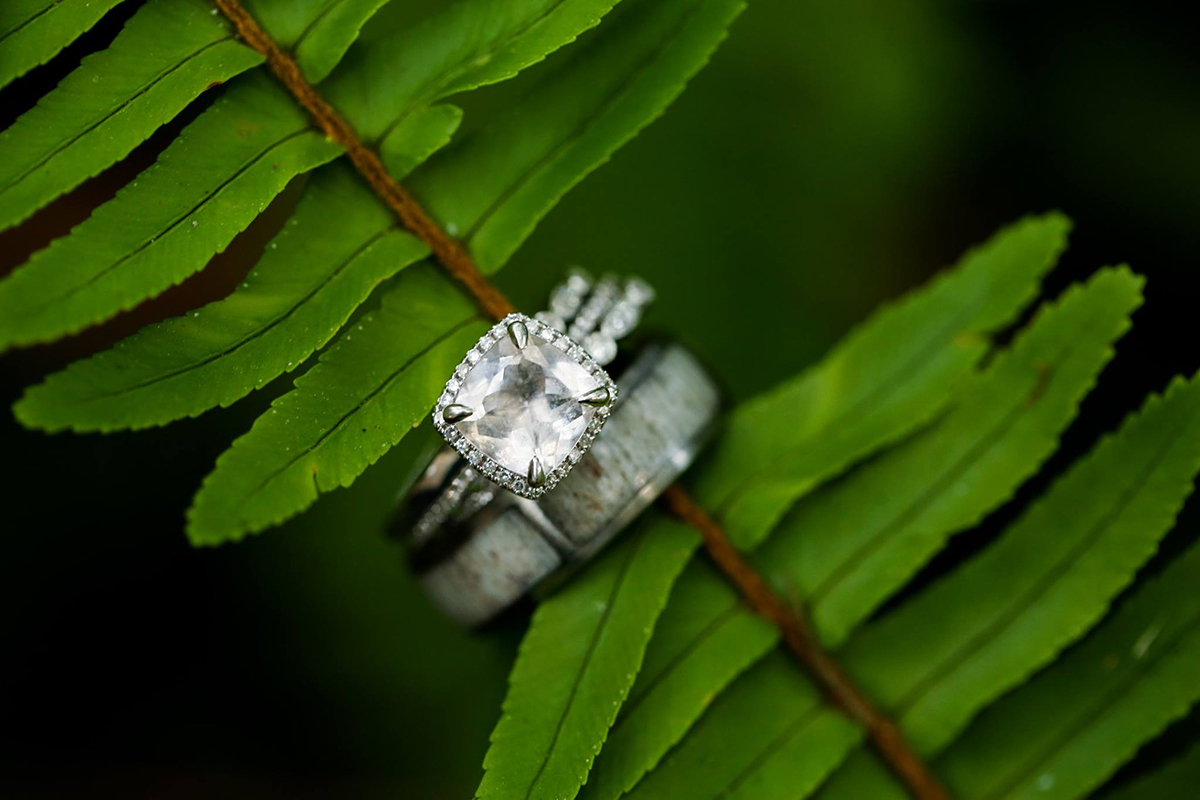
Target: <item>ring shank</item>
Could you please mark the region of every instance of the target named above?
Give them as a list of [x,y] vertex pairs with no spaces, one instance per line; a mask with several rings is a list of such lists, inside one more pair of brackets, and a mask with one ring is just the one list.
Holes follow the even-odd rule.
[[719,408],[718,389],[698,360],[680,344],[650,345],[639,354],[619,381],[622,401],[585,457],[555,490],[536,502],[506,495],[466,521],[451,545],[431,560],[414,551],[414,565],[431,600],[451,616],[468,625],[482,624],[516,601],[552,573],[591,556],[643,511],[694,459],[712,431]]

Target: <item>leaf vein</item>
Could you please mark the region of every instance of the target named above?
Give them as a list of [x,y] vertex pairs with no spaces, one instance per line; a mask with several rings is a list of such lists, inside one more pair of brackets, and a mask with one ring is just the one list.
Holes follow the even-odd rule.
[[49,13],[61,4],[62,0],[54,0],[49,5],[35,13],[9,30],[0,35],[0,43],[11,36],[14,35],[44,15]]
[[288,52],[294,53],[299,49],[306,37],[310,35],[317,25],[337,6],[342,4],[345,0],[330,0],[314,17],[305,27],[295,41]]
[[548,748],[527,788],[525,799],[530,800],[533,795],[533,791],[545,770],[564,729],[566,719],[578,695],[579,688],[592,663],[592,657],[612,611],[617,596],[638,553],[647,537],[643,535],[636,540],[622,564],[609,595],[608,601],[591,636],[578,672],[575,677],[565,705],[556,723],[555,729]]
[[1111,712],[1115,702],[1133,686],[1160,661],[1182,646],[1190,633],[1200,625],[1200,615],[1194,615],[1186,621],[1177,634],[1159,648],[1153,657],[1141,661],[1129,676],[1099,698],[1090,711],[1072,725],[1045,751],[1033,761],[1021,767],[1011,779],[987,796],[987,800],[996,800],[1012,791],[1092,725],[1102,719]]
[[1084,538],[1062,556],[1049,572],[1025,594],[1007,608],[1006,613],[968,642],[925,679],[914,686],[898,703],[898,709],[906,710],[931,691],[952,672],[975,655],[1004,629],[1010,627],[1024,612],[1030,608],[1068,572],[1070,565],[1087,553],[1108,527],[1128,506],[1174,443],[1174,439],[1168,438],[1139,473],[1135,481],[1123,491],[1106,515],[1093,526]]
[[714,800],[727,796],[744,783],[793,737],[817,719],[824,710],[820,702],[815,702],[796,719],[782,730],[730,783],[715,796]]
[[733,603],[710,621],[664,667],[646,685],[638,695],[629,699],[611,728],[616,729],[653,691],[660,684],[689,656],[696,651],[703,642],[710,638],[728,622],[733,619],[741,604],[735,599]]
[[108,399],[145,388],[200,368],[243,347],[247,342],[260,337],[284,322],[346,270],[345,269],[374,244],[398,226],[393,225],[375,234],[348,256],[316,286],[289,307],[284,312],[215,353],[210,354],[191,363],[132,385],[108,392],[89,395],[86,400],[99,400]]
[[810,606],[816,607],[856,568],[868,557],[879,550],[895,533],[917,518],[958,480],[962,474],[994,447],[1005,439],[1006,435],[1017,422],[1028,407],[1022,398],[1005,414],[998,425],[993,428],[949,468],[941,476],[938,480],[876,534],[857,548],[816,586],[810,596]]
[[[437,100],[442,87],[451,83],[469,69],[472,63],[459,63],[458,67],[431,79],[415,94],[413,99],[381,133],[373,142],[377,145],[385,140],[398,126],[414,112]],[[561,8],[569,0],[557,0],[554,4],[514,31],[512,35],[476,56],[474,60],[491,57],[504,46],[523,35]]]
[[256,493],[318,447],[338,430],[355,414],[385,389],[415,362],[476,319],[473,315],[457,323],[406,360],[365,396],[351,409],[341,416],[334,425],[324,432],[311,444],[295,455],[282,466],[271,473],[251,490],[248,495]]
[[204,45],[186,56],[180,61],[161,72],[141,87],[136,92],[82,131],[58,145],[52,150],[0,188],[0,193],[8,191],[56,156],[118,114],[169,76],[208,50],[234,38],[230,35]]
[[148,238],[135,248],[118,259],[80,284],[70,287],[67,291],[27,309],[26,316],[37,313],[60,301],[72,296],[98,281],[124,263],[154,244],[158,240],[169,233],[260,161],[273,150],[291,140],[312,130],[306,126],[269,145],[244,164],[231,176],[209,192],[191,208],[174,219],[162,230]]
[[[497,194],[496,198],[470,227],[463,238],[469,241],[511,197],[517,193],[528,180],[562,151],[582,138],[590,125],[608,111],[609,107],[627,93],[642,75],[661,59],[665,45],[656,50],[622,81],[570,134],[531,164],[503,191]],[[674,39],[698,13],[702,4],[697,3],[683,15],[664,41]]]

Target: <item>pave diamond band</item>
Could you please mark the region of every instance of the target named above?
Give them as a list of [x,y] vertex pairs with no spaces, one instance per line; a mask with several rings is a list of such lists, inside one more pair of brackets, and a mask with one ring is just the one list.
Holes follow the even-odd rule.
[[613,276],[605,276],[597,283],[583,270],[576,269],[571,272],[566,280],[552,291],[549,310],[536,314],[537,319],[556,329],[566,331],[571,338],[580,342],[598,363],[605,366],[612,361],[617,351],[617,342],[635,329],[645,308],[655,297],[653,289],[641,279],[633,277],[623,281]]

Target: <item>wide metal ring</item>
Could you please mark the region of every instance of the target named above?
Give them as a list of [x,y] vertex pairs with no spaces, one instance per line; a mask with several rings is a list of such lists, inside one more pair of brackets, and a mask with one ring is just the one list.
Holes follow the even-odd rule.
[[[677,343],[646,345],[618,379],[621,401],[612,411],[604,432],[555,490],[536,501],[502,491],[468,515],[461,514],[422,541],[410,540],[410,561],[432,601],[456,620],[474,626],[488,621],[553,574],[594,554],[641,512],[691,464],[714,428],[719,408],[718,387],[694,355]],[[408,513],[397,522],[400,532],[443,494],[456,473],[453,456],[442,453],[412,489],[407,500]]]

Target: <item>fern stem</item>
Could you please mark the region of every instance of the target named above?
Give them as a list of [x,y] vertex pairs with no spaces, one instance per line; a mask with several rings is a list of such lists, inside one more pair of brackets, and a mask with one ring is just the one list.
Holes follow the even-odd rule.
[[678,484],[673,484],[664,493],[663,500],[673,514],[701,534],[708,554],[737,588],[754,611],[778,628],[787,646],[830,700],[844,712],[864,726],[872,744],[917,800],[950,800],[950,795],[922,759],[911,747],[896,724],[876,707],[835,659],[821,647],[802,610],[785,603],[756,570],[737,551],[720,525]]
[[411,195],[386,170],[379,156],[364,144],[339,112],[321,97],[307,80],[294,60],[279,47],[237,0],[214,0],[215,4],[236,28],[242,39],[265,57],[268,68],[309,113],[317,125],[329,139],[344,147],[356,169],[407,229],[429,246],[436,259],[449,274],[463,285],[485,313],[498,320],[515,310],[506,297],[482,275],[461,243],[444,232]]
[[[665,504],[677,517],[700,533],[710,558],[742,594],[751,608],[779,629],[787,646],[834,704],[865,727],[872,744],[917,800],[950,800],[950,795],[910,745],[894,722],[880,711],[817,641],[800,609],[789,607],[734,547],[721,526],[677,484],[671,485],[664,495]],[[421,206],[389,173],[376,153],[365,145],[338,111],[325,101],[305,78],[295,61],[274,42],[237,0],[213,0],[217,7],[233,23],[242,39],[265,57],[268,68],[309,113],[328,138],[344,147],[356,169],[406,228],[428,245],[439,264],[465,288],[484,312],[498,321],[515,309],[510,302],[480,271],[462,244],[443,230]]]

